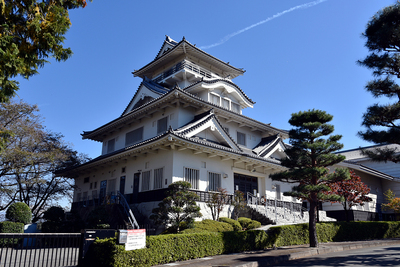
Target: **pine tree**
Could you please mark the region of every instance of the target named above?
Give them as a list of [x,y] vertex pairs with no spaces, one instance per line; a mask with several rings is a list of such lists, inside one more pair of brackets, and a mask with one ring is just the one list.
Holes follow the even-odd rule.
[[291,147],[286,150],[287,157],[281,161],[282,165],[289,168],[282,172],[270,175],[273,180],[298,184],[289,192],[285,192],[284,195],[295,197],[308,201],[310,205],[309,218],[309,239],[311,247],[318,247],[318,241],[316,231],[317,213],[318,211],[317,206],[320,201],[336,201],[340,200],[340,196],[333,194],[327,194],[331,190],[328,184],[341,180],[351,178],[348,169],[336,169],[334,173],[329,173],[328,167],[338,163],[344,160],[344,156],[331,153],[343,148],[342,144],[338,143],[342,135],[330,135],[334,130],[334,126],[327,123],[332,120],[332,116],[323,111],[317,110],[309,110],[304,112],[294,113],[289,121],[290,125],[296,127],[289,131],[290,143]]
[[[372,70],[375,79],[368,82],[365,88],[369,92],[376,98],[385,97],[396,100],[394,102],[386,104],[381,104],[377,103],[369,107],[363,115],[363,120],[362,125],[366,127],[366,131],[361,131],[357,134],[363,139],[378,144],[400,144],[400,88],[396,81],[400,76],[400,2],[381,10],[371,18],[367,25],[363,35],[367,40],[365,46],[369,49],[370,53],[364,60],[357,61],[360,65]],[[364,154],[376,161],[387,161],[400,162],[400,155],[395,155],[399,152],[394,148],[388,148],[386,147],[373,150],[363,150]]]

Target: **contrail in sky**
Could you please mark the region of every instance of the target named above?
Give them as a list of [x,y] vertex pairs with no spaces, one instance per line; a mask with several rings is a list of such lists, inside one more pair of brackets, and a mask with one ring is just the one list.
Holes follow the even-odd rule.
[[287,13],[294,11],[298,9],[305,9],[319,4],[329,0],[319,0],[315,1],[296,6],[276,14],[266,19],[249,26],[245,28],[228,35],[223,38],[218,42],[210,45],[198,47],[201,49],[206,49],[221,45],[222,44],[226,42],[233,37],[251,29],[257,26],[261,25],[265,23],[281,16]]

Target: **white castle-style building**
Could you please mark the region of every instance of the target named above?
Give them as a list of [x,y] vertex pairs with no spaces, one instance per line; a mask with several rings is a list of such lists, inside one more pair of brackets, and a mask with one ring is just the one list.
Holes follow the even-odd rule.
[[[271,204],[267,207],[261,205],[272,221],[276,223],[285,217],[296,222],[296,217],[292,213],[295,206],[299,212],[302,204],[299,200],[283,196],[283,192],[290,190],[292,184],[274,182],[268,177],[272,173],[284,170],[279,161],[285,154],[284,140],[288,138],[288,132],[270,125],[242,115],[242,111],[247,108],[253,108],[255,102],[231,80],[245,72],[203,51],[190,43],[184,38],[178,43],[167,36],[154,60],[132,73],[136,77],[140,77],[142,82],[120,117],[92,131],[85,131],[82,138],[102,142],[102,152],[100,156],[73,169],[65,170],[58,174],[75,179],[76,185],[72,208],[109,201],[118,194],[124,197],[128,205],[146,216],[150,215],[151,211],[165,197],[164,193],[170,184],[182,180],[190,182],[193,190],[200,196],[199,204],[205,217],[209,215],[204,203],[210,192],[214,192],[219,188],[224,188],[232,195],[236,189],[242,191],[248,198],[249,204]],[[225,211],[227,217],[231,211],[228,207]],[[277,210],[280,206],[281,211],[278,217]],[[369,212],[374,212],[372,204]]]

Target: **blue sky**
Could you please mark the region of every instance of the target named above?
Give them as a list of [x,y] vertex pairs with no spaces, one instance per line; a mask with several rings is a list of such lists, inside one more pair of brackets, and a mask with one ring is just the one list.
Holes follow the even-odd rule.
[[365,83],[372,78],[371,71],[357,65],[356,61],[365,57],[368,52],[364,46],[365,40],[361,35],[369,19],[381,8],[393,4],[395,0],[327,0],[307,1],[303,0],[201,1],[137,1],[119,0],[107,1],[93,0],[86,8],[70,11],[72,26],[67,35],[66,46],[71,47],[75,55],[65,62],[52,62],[39,70],[39,74],[27,80],[20,79],[20,89],[18,97],[29,103],[38,105],[44,118],[44,124],[49,130],[64,134],[64,140],[72,144],[74,149],[93,158],[101,154],[101,143],[81,139],[81,132],[92,130],[120,116],[139,86],[141,79],[133,77],[132,72],[153,60],[167,35],[179,42],[183,36],[191,43],[203,48],[206,52],[234,66],[246,70],[245,74],[233,80],[256,103],[253,109],[243,110],[245,115],[278,128],[290,130],[288,122],[292,113],[315,108],[327,111],[334,116],[335,133],[343,135],[344,150],[372,144],[363,141],[355,135],[361,128],[362,115],[368,106],[376,102],[386,102],[388,99],[375,99],[364,90]]

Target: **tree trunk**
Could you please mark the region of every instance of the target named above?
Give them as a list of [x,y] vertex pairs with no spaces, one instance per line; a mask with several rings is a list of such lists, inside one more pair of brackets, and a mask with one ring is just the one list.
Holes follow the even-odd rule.
[[317,202],[313,201],[310,202],[309,221],[309,237],[310,247],[317,247],[319,246],[317,236],[316,228],[317,212]]

